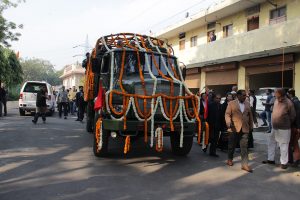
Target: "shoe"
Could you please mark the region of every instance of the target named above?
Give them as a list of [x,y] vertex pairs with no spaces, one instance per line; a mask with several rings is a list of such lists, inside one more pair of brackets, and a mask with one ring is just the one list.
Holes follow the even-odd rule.
[[5,116],[7,116],[6,112],[4,115]]
[[207,152],[207,148],[202,149],[203,152],[206,153]]
[[286,165],[282,164],[280,165],[281,169],[287,169],[289,167],[287,166],[289,165],[285,164]]
[[64,117],[64,119],[67,119],[67,117]]
[[234,165],[232,160],[227,160],[227,165],[229,166],[233,166]]
[[269,125],[265,123],[260,126],[267,126]]
[[275,161],[265,160],[261,162],[264,164],[268,164],[275,165]]
[[37,122],[38,121],[32,120],[32,121],[35,125]]
[[74,120],[77,121],[81,121],[78,119]]
[[271,130],[269,130],[265,133],[271,133]]
[[213,157],[217,157],[216,158],[220,156],[216,154],[209,154],[209,156]]
[[247,165],[244,166],[243,165],[241,169],[249,173],[253,173],[253,170]]

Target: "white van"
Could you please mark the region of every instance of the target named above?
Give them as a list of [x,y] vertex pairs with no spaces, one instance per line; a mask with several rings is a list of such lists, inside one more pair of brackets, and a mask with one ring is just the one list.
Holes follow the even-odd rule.
[[54,113],[55,109],[55,97],[53,94],[52,86],[48,83],[43,81],[29,81],[25,82],[21,89],[20,93],[19,102],[19,110],[20,116],[24,116],[26,112],[36,112],[36,99],[37,93],[43,85],[47,88],[47,92],[49,96],[49,97],[46,102],[48,110],[47,112],[51,115]]

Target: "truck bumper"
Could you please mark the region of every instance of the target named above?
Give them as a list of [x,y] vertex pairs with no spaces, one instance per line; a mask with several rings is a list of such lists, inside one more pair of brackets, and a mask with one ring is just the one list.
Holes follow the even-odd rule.
[[[122,135],[129,135],[136,136],[140,133],[144,132],[144,122],[127,120],[126,123],[126,130],[124,130],[124,122],[110,119],[103,119],[103,128],[106,130],[119,132],[121,136]],[[184,122],[183,124],[184,128],[184,136],[194,136],[195,130],[195,123]],[[168,136],[168,133],[171,133],[170,124],[168,121],[158,121],[154,124],[155,130],[158,126],[162,128],[164,132],[164,135]],[[179,122],[173,122],[174,128],[174,130],[180,132],[181,128],[181,123]],[[149,120],[147,125],[148,133],[149,134],[150,134],[151,128],[151,123]]]

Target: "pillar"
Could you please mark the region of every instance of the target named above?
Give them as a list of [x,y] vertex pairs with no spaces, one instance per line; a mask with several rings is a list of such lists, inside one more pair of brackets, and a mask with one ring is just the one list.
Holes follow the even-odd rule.
[[296,59],[295,66],[295,72],[294,76],[295,74],[294,81],[295,79],[294,83],[294,87],[296,94],[296,96],[300,97],[300,57],[298,54],[297,58],[298,56],[298,59]]
[[202,71],[201,72],[200,86],[199,90],[201,91],[206,85],[206,72]]
[[240,65],[238,71],[238,89],[246,89],[246,70],[244,66]]

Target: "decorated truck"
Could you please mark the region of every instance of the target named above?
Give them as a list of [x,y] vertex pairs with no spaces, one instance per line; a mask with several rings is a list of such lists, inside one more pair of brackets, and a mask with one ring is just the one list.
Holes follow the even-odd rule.
[[86,127],[87,131],[94,133],[93,149],[94,155],[98,157],[107,156],[109,143],[112,138],[121,137],[123,142],[125,155],[130,149],[130,142],[132,138],[142,137],[147,145],[154,148],[159,152],[163,150],[163,137],[167,136],[170,137],[172,152],[176,155],[184,156],[188,154],[192,148],[195,131],[200,137],[201,123],[198,113],[200,108],[199,97],[191,93],[185,84],[181,69],[171,47],[165,41],[148,36],[130,33],[120,33],[118,34],[110,35],[99,38],[88,60],[86,72],[85,85],[85,99],[88,103],[87,108],[87,120]]

